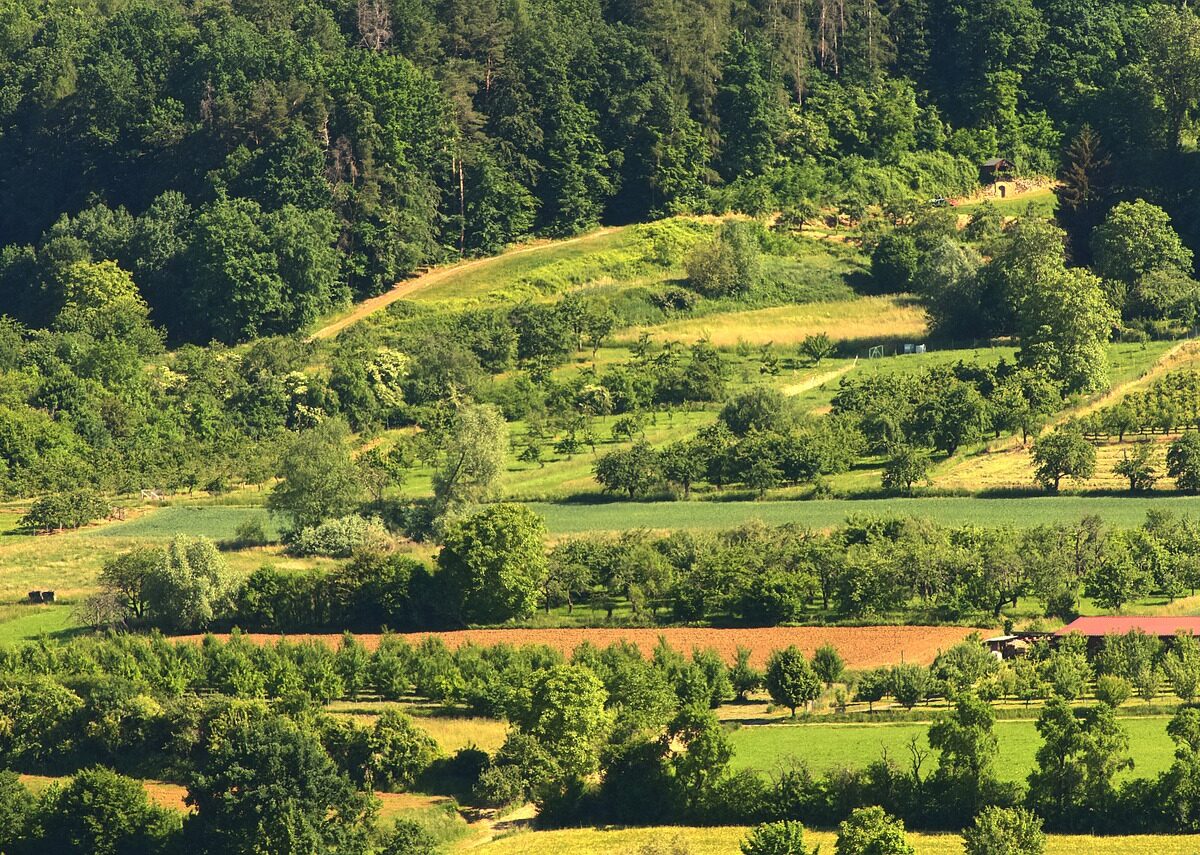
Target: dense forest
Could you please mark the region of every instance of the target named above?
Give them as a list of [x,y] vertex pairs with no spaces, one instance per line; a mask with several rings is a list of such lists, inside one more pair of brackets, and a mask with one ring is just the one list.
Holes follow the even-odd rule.
[[[187,490],[269,480],[295,433],[333,416],[358,431],[418,424],[425,444],[398,457],[444,460],[461,403],[477,400],[528,426],[522,460],[593,447],[595,413],[627,415],[624,436],[637,437],[650,409],[721,403],[730,393],[728,359],[701,341],[688,351],[644,346],[596,379],[559,382],[549,372],[586,345],[594,353],[614,330],[666,316],[800,301],[780,266],[792,265],[811,297],[816,267],[794,268],[805,247],[788,231],[821,216],[857,226],[875,292],[919,291],[935,335],[961,339],[1016,335],[1026,354],[1004,400],[951,383],[946,394],[969,397],[962,436],[937,438],[904,427],[902,442],[946,451],[995,429],[1028,431],[1066,395],[1105,383],[1101,349],[1121,321],[1145,320],[1151,337],[1177,336],[1193,322],[1199,290],[1191,277],[1197,225],[1192,119],[1200,96],[1200,19],[1188,8],[1103,3],[747,2],[312,2],[299,4],[132,2],[76,4],[22,0],[0,16],[0,493],[23,497],[86,486],[117,493],[151,485]],[[529,235],[567,236],[600,223],[635,223],[678,213],[778,215],[774,229],[749,221],[720,227],[676,219],[642,226],[631,270],[686,270],[686,281],[619,304],[573,293],[554,303],[525,297],[445,316],[406,307],[385,330],[350,330],[327,352],[300,338],[316,321],[433,263],[497,251]],[[977,213],[965,229],[929,201],[978,189],[981,162],[1003,156],[1016,176],[1060,176],[1058,226]],[[775,470],[712,477],[758,490],[797,477]],[[814,478],[848,463],[811,460],[799,469]],[[908,487],[921,475],[919,464],[896,482]],[[1099,278],[1062,264],[1092,263]],[[814,341],[816,362],[834,348]]]
[[678,211],[800,209],[822,202],[849,209],[962,189],[987,157],[1006,157],[1021,174],[1068,173],[1065,223],[1073,236],[1085,235],[1118,197],[1142,197],[1162,205],[1197,239],[1191,120],[1200,91],[1200,23],[1190,9],[1134,3],[1009,0],[849,0],[532,0],[310,0],[301,3],[67,2],[24,1],[7,4],[0,20],[0,293],[5,313],[33,327],[49,326],[74,296],[73,264],[114,260],[127,273],[172,341],[232,341],[301,329],[348,298],[373,294],[423,265],[462,253],[489,253],[528,233],[569,234],[601,222],[633,222]]

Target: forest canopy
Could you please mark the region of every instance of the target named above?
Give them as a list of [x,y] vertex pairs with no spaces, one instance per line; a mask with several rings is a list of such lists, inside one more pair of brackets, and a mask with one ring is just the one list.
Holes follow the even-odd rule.
[[299,330],[350,299],[375,294],[423,265],[461,254],[490,253],[531,232],[562,236],[604,222],[632,222],[683,211],[806,209],[817,203],[847,207],[969,190],[983,159],[1003,156],[1022,174],[1054,174],[1068,149],[1072,251],[1087,255],[1087,234],[1117,198],[1145,198],[1167,209],[1176,223],[1200,223],[1183,159],[1190,159],[1200,53],[1200,25],[1191,9],[1111,2],[924,0],[920,2],[731,0],[305,0],[293,3],[14,0],[0,18],[0,197],[0,297],[6,313],[33,327],[48,326],[63,308],[71,265],[114,261],[128,273],[170,340],[230,342]]

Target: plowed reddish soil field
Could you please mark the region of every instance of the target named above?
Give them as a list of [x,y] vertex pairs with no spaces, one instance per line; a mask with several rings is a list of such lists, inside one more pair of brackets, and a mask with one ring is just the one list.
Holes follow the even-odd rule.
[[[772,651],[795,645],[808,655],[826,642],[836,646],[850,668],[863,668],[907,662],[929,665],[938,652],[960,641],[976,629],[946,626],[868,626],[864,627],[827,627],[724,629],[698,628],[631,629],[607,628],[525,629],[481,629],[436,633],[452,649],[469,642],[484,646],[499,644],[544,644],[568,653],[585,641],[601,647],[620,641],[633,642],[648,656],[662,636],[672,647],[688,653],[694,648],[712,649],[731,662],[738,646],[752,649],[754,663],[761,666]],[[341,636],[331,635],[288,635],[289,640],[316,639],[335,647]],[[257,643],[271,643],[281,636],[247,633],[246,638]],[[361,635],[357,638],[371,650],[378,644],[379,635]],[[409,633],[400,635],[414,645],[431,633]],[[183,640],[198,641],[202,636],[182,636]]]

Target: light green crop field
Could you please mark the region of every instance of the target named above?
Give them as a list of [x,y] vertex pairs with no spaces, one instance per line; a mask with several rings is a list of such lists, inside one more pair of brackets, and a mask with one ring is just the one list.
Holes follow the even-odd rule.
[[261,521],[269,538],[275,539],[279,536],[271,517],[263,508],[214,505],[182,505],[165,507],[128,521],[83,530],[79,533],[82,538],[100,537],[139,540],[167,540],[179,534],[197,537],[206,537],[219,542],[234,539],[239,525],[256,520]]
[[65,634],[75,629],[76,625],[70,604],[64,603],[52,605],[14,605],[0,606],[0,645],[16,643],[39,637]]
[[[915,736],[920,747],[928,751],[928,723],[913,722],[890,724],[836,724],[832,723],[744,726],[729,734],[735,750],[734,767],[766,772],[779,771],[795,761],[804,761],[815,773],[841,767],[859,768],[884,755],[906,766],[910,760],[909,742]],[[1123,777],[1152,777],[1167,769],[1173,760],[1174,747],[1166,732],[1169,717],[1124,717],[1119,720],[1128,733],[1134,769],[1121,773]],[[1035,766],[1035,752],[1042,742],[1033,720],[1003,720],[996,721],[995,730],[999,743],[997,773],[1002,780],[1023,781]],[[936,765],[936,757],[931,755],[924,769],[931,771]]]
[[[1011,197],[1001,198],[990,196],[985,198],[1005,216],[1019,216],[1031,209],[1035,216],[1052,217],[1057,209],[1058,199],[1052,189],[1047,188]],[[983,203],[984,199],[963,203],[955,206],[954,210],[970,214]]]
[[[657,827],[632,829],[579,829],[517,833],[482,845],[469,842],[471,850],[493,855],[631,855],[647,845],[661,846],[660,851],[670,851],[670,845],[677,841],[692,855],[740,855],[740,844],[749,829],[740,827]],[[1153,853],[1157,855],[1193,855],[1200,850],[1200,835],[1153,835],[1094,837],[1078,835],[1047,835],[1045,855],[1130,855],[1134,853]],[[909,833],[908,838],[917,855],[963,855],[962,838],[954,834],[931,834]],[[819,845],[821,852],[833,853],[836,834],[831,831],[809,831],[804,834],[807,846]]]
[[833,499],[786,501],[726,501],[622,502],[583,504],[534,502],[528,505],[545,518],[551,534],[572,534],[590,531],[613,531],[637,528],[656,530],[696,529],[713,530],[732,528],[754,519],[772,525],[792,523],[816,529],[833,527],[858,514],[913,516],[930,519],[948,525],[978,524],[1023,527],[1062,522],[1076,522],[1085,516],[1096,515],[1114,526],[1135,527],[1144,522],[1147,511],[1153,508],[1181,514],[1200,515],[1200,496],[1133,497],[1039,496],[1020,498],[937,497],[931,498]]

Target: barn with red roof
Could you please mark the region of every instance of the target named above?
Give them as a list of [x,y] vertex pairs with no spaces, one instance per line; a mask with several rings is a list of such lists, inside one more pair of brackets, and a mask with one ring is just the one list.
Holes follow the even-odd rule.
[[1086,616],[1080,617],[1056,631],[1053,637],[1060,638],[1072,633],[1081,635],[1088,639],[1089,650],[1095,650],[1100,644],[1106,635],[1124,635],[1133,630],[1137,630],[1165,641],[1170,641],[1181,631],[1200,637],[1200,616]]

